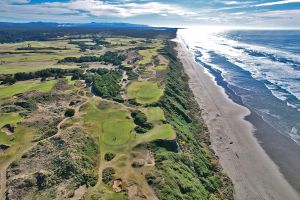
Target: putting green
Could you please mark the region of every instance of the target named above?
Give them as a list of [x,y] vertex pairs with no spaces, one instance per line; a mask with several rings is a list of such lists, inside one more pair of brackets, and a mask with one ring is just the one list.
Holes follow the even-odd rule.
[[137,141],[139,141],[139,143],[146,142],[154,141],[157,140],[161,139],[162,140],[169,140],[174,139],[176,138],[176,134],[173,128],[170,124],[165,124],[161,125],[157,125],[151,130],[145,134],[141,134],[137,136]]
[[148,121],[152,123],[154,123],[160,121],[165,120],[165,118],[163,110],[159,107],[148,107],[142,110],[145,114],[146,114],[147,118]]
[[136,99],[137,102],[142,104],[146,104],[151,103],[158,101],[163,94],[163,89],[160,89],[158,86],[156,82],[144,81],[137,81],[130,84],[127,89],[127,94],[129,98]]

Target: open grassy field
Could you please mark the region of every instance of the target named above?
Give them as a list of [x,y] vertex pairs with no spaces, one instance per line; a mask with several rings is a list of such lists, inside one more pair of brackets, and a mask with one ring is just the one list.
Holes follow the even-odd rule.
[[130,84],[127,89],[127,94],[129,98],[136,99],[137,102],[142,104],[146,104],[155,102],[159,100],[159,99],[163,94],[163,89],[159,88],[156,82],[146,81],[137,81]]
[[19,93],[23,93],[27,91],[34,90],[45,92],[50,91],[54,86],[57,82],[57,80],[53,80],[42,82],[41,82],[37,80],[31,80],[27,81],[21,81],[16,83],[12,85],[6,86],[1,86],[0,89],[0,99],[7,98]]

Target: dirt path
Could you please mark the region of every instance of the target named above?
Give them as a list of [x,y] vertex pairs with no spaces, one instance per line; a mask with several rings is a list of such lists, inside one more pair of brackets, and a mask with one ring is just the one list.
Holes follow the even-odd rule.
[[285,199],[294,200],[300,199],[295,191],[284,178],[277,167],[264,151],[257,141],[253,134],[254,129],[250,123],[244,120],[244,117],[249,114],[249,110],[231,101],[227,96],[222,88],[216,85],[211,76],[206,73],[203,67],[196,63],[193,56],[180,39],[177,40],[179,57],[189,78],[189,85],[195,96],[198,103],[202,110],[202,115],[209,129],[213,148],[220,159],[220,162],[225,171],[234,183],[235,191],[235,199],[240,200],[281,200]]

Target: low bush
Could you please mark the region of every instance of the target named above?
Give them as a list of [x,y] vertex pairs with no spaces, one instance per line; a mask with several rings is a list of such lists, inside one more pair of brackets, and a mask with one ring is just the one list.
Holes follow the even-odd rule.
[[104,155],[104,159],[107,161],[109,161],[113,160],[116,155],[117,154],[109,152]]
[[147,118],[145,114],[142,112],[138,110],[136,110],[131,112],[131,117],[133,118],[134,122],[137,126],[135,127],[135,131],[138,133],[145,133],[149,130],[153,128],[153,124],[148,122],[147,123]]
[[102,174],[102,181],[107,184],[111,184],[114,179],[115,174],[115,170],[111,167],[106,167],[108,168],[103,169]]
[[65,115],[66,117],[70,117],[74,116],[75,112],[75,110],[71,108],[69,108],[65,111]]

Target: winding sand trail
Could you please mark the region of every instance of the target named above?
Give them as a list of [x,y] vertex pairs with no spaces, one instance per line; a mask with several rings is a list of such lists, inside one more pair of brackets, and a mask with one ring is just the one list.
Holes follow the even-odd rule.
[[251,112],[249,110],[235,103],[229,99],[222,88],[216,85],[212,78],[204,69],[201,65],[194,61],[194,57],[180,38],[176,38],[178,55],[184,67],[185,72],[189,77],[189,85],[202,111],[202,116],[208,127],[212,143],[212,147],[220,159],[220,162],[225,171],[234,183],[235,199],[240,200],[299,200],[300,198],[295,190],[289,184],[280,172],[278,168],[263,150],[256,139],[253,134],[255,128],[243,118]]

